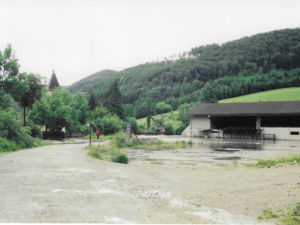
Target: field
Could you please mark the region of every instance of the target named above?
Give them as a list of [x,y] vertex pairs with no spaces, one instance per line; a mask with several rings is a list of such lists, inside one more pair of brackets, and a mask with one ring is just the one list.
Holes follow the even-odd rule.
[[293,101],[300,100],[300,87],[293,87],[289,88],[285,88],[272,90],[250,94],[222,100],[219,101],[219,103],[223,103],[242,102],[249,102],[270,101]]

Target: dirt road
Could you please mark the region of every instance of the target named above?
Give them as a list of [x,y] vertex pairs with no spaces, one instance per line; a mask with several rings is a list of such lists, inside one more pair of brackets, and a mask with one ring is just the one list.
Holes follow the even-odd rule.
[[47,223],[61,222],[84,223],[94,222],[103,223],[262,223],[256,219],[265,208],[282,209],[294,205],[299,200],[300,192],[300,169],[296,166],[260,169],[256,168],[247,168],[243,166],[236,168],[217,166],[198,167],[190,166],[135,164],[126,165],[101,161],[89,157],[83,148],[86,144],[63,144],[36,148],[12,153],[0,157],[0,222],[34,222]]

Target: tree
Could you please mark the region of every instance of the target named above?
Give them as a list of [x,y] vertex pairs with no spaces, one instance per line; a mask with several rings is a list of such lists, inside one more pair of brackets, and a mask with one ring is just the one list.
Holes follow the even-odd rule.
[[39,75],[29,74],[24,73],[19,75],[19,81],[15,81],[11,80],[10,85],[10,89],[14,99],[20,103],[20,104],[23,108],[23,116],[24,126],[26,126],[26,107],[30,107],[31,108],[34,102],[40,99],[42,94],[42,88],[41,79]]
[[158,114],[160,114],[168,112],[173,110],[172,106],[163,102],[159,102],[157,103],[156,103],[155,107],[157,115]]
[[3,53],[0,50],[0,89],[2,89],[5,85],[6,81],[12,79],[18,75],[19,71],[19,67],[18,60],[17,60],[12,52],[12,50],[11,45],[8,45],[5,49]]
[[117,115],[121,118],[123,118],[122,98],[119,88],[119,85],[117,80],[114,80],[107,92],[104,95],[104,106],[112,113]]
[[151,121],[152,117],[155,113],[155,108],[153,103],[151,99],[149,97],[146,102],[146,109],[145,109],[147,120],[146,119],[147,123],[147,127],[148,131],[151,125]]
[[[67,91],[63,90],[59,89],[55,89],[50,93],[45,93],[42,97],[40,101],[36,101],[33,105],[29,117],[31,120],[40,125],[46,126],[46,130],[52,133],[57,133],[61,132],[64,126],[68,132],[72,132],[78,130],[79,128],[74,126],[78,125],[76,124],[86,125],[79,122],[79,115],[81,114],[85,115],[85,109],[81,109],[76,106],[79,105],[87,105],[87,100],[81,99],[83,101],[78,104],[74,103],[74,99],[72,95]],[[82,122],[86,121],[83,117]]]
[[204,103],[216,103],[217,101],[217,97],[211,83],[209,82],[201,89],[200,94],[200,101]]

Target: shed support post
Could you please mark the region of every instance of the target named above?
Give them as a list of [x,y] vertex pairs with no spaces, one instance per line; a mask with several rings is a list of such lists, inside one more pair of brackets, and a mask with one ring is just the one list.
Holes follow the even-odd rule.
[[256,130],[259,130],[261,127],[261,120],[260,116],[256,116]]

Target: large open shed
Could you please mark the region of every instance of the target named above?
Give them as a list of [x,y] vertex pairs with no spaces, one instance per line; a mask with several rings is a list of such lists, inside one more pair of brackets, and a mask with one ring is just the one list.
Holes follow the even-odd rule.
[[286,101],[284,102],[260,102],[238,103],[203,103],[186,113],[190,115],[190,125],[184,132],[185,136],[198,137],[209,137],[232,138],[255,138],[259,139],[263,138],[300,140],[300,101]]

